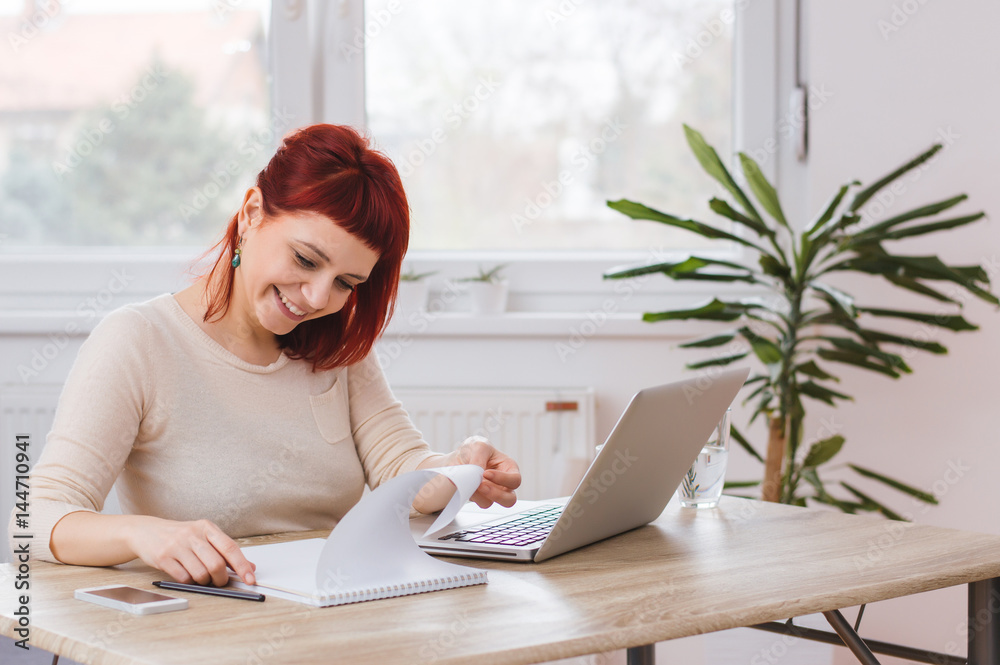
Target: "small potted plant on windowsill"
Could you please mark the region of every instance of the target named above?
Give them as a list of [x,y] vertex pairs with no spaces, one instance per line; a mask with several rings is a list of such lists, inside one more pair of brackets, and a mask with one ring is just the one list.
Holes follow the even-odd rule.
[[398,287],[396,305],[397,309],[401,311],[423,311],[426,307],[430,287],[425,279],[433,275],[438,271],[432,271],[417,273],[411,266],[401,273]]
[[460,278],[454,281],[464,284],[469,293],[472,300],[472,312],[476,314],[497,314],[505,312],[508,294],[508,283],[501,273],[506,264],[501,264],[487,270],[480,266],[479,273],[475,276]]

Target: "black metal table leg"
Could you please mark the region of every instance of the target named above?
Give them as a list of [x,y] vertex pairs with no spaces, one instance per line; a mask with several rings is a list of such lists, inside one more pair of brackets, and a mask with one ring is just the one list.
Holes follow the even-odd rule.
[[627,650],[627,665],[655,665],[655,643],[636,647],[629,647]]
[[986,580],[970,583],[968,595],[968,665],[992,665],[1000,662],[1000,578],[992,578]]
[[827,620],[831,625],[846,645],[863,665],[879,665],[879,661],[877,660],[872,652],[843,616],[839,610],[828,611],[823,613]]

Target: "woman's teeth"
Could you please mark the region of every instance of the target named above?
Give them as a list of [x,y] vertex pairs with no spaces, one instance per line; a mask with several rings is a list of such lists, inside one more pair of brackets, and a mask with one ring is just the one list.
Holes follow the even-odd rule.
[[294,314],[298,316],[305,316],[306,312],[299,309],[286,298],[280,291],[278,291],[281,302]]

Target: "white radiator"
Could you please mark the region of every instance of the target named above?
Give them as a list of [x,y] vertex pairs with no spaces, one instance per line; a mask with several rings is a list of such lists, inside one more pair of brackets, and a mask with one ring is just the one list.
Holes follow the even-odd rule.
[[593,388],[407,388],[396,387],[392,390],[432,448],[440,452],[450,452],[468,436],[476,434],[486,437],[498,448],[515,459],[520,466],[523,482],[517,496],[527,499],[546,499],[571,493],[595,453],[595,412]]

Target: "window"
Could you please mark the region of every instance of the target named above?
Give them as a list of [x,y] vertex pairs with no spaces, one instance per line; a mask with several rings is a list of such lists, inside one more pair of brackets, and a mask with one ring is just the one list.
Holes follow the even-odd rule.
[[143,0],[80,0],[70,3],[22,0],[0,4],[0,30],[10,51],[0,58],[0,227],[5,247],[163,245],[206,246],[239,204],[239,198],[273,150],[273,130],[281,131],[281,119],[271,115],[264,44],[269,3],[265,0]]
[[420,250],[619,250],[697,246],[697,236],[649,223],[634,223],[605,206],[606,199],[631,198],[683,216],[701,214],[714,188],[688,150],[680,124],[687,122],[704,132],[727,155],[732,124],[732,37],[735,14],[732,0],[683,0],[598,3],[517,1],[453,0],[417,4],[388,0],[368,0],[365,4],[365,76],[367,119],[372,134],[401,170],[413,212],[412,248]]
[[[0,282],[0,311],[71,308],[107,280],[113,266],[138,276],[120,300],[161,293],[178,285],[175,275],[216,238],[282,133],[314,121],[366,124],[380,147],[397,160],[410,196],[414,222],[410,261],[443,277],[470,275],[484,262],[509,263],[513,309],[583,311],[605,300],[616,286],[599,278],[610,265],[650,259],[651,252],[690,250],[698,237],[650,223],[635,223],[606,208],[606,199],[631,198],[673,213],[709,217],[704,202],[716,190],[690,156],[679,124],[686,122],[703,131],[724,155],[734,143],[752,150],[776,134],[779,35],[784,30],[778,0],[624,0],[614,3],[446,0],[422,3],[385,0],[322,2],[249,0],[85,0],[0,0],[0,28],[11,54],[0,57],[0,274],[17,276]],[[650,295],[676,288],[658,281],[643,290]],[[772,174],[778,159],[764,166]]]

